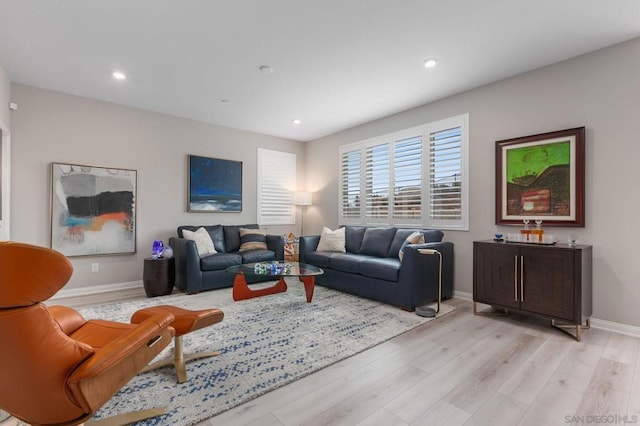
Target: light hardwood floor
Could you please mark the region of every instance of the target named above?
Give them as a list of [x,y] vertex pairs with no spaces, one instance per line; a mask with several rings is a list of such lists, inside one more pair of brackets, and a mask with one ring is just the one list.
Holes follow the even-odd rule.
[[504,317],[473,316],[471,302],[455,299],[446,302],[458,306],[455,312],[280,388],[198,424],[198,426],[230,425],[512,425],[620,424],[640,422],[640,339],[596,329],[584,330],[581,343],[551,327],[547,321],[515,314]]
[[527,425],[612,424],[615,415],[618,423],[640,423],[640,339],[594,329],[584,331],[581,343],[549,325],[548,321],[512,314],[506,317],[473,316],[471,302],[455,299],[447,303],[456,304],[458,309],[440,320],[432,322],[214,417],[197,426],[230,425]]

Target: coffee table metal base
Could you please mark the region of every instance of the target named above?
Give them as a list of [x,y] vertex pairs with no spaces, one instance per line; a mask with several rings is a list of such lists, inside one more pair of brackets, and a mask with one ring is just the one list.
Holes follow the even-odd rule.
[[[239,273],[235,276],[232,295],[234,301],[238,301],[284,292],[287,290],[287,286],[284,277],[281,277],[275,285],[269,287],[252,290],[247,284],[244,274]],[[315,284],[315,276],[309,276],[307,277],[299,277],[299,279],[304,285],[307,302],[310,303],[313,296]]]

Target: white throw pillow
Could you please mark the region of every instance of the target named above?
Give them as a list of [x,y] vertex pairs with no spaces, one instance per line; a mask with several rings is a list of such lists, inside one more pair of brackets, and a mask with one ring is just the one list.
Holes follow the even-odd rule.
[[217,253],[212,240],[208,232],[204,227],[199,227],[195,232],[187,230],[182,231],[184,239],[191,240],[195,242],[198,253],[200,257],[210,254],[213,254]]
[[346,252],[345,247],[345,228],[340,228],[334,231],[326,227],[324,227],[321,234],[319,243],[316,251],[342,252],[342,253]]

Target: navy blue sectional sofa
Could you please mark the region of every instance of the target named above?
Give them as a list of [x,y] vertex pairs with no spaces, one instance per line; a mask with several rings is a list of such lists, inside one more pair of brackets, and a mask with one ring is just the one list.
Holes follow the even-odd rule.
[[[195,231],[202,226],[181,226],[177,228],[178,237],[171,237],[168,244],[173,248],[175,261],[175,287],[186,293],[191,294],[209,290],[232,286],[236,275],[225,272],[226,268],[231,266],[248,263],[278,260],[284,260],[284,237],[280,235],[266,235],[267,250],[262,249],[240,252],[240,228],[253,229],[259,229],[258,224],[249,224],[245,225],[225,225],[203,226],[208,232],[213,242],[217,253],[200,257],[197,251],[195,242],[183,238],[183,230]],[[272,276],[264,279],[254,278],[256,279],[247,278],[248,282],[271,280]]]
[[425,236],[425,244],[409,244],[404,247],[404,255],[401,262],[398,254],[403,243],[409,235],[417,230],[386,227],[345,226],[345,253],[316,251],[321,236],[305,236],[300,238],[299,243],[300,262],[317,266],[323,269],[325,273],[316,277],[316,283],[328,287],[400,307],[408,311],[437,300],[439,259],[438,255],[425,255],[418,252],[421,247],[438,250],[443,256],[442,279],[442,299],[451,298],[453,294],[454,248],[452,242],[442,242],[443,232],[438,230],[420,230]]

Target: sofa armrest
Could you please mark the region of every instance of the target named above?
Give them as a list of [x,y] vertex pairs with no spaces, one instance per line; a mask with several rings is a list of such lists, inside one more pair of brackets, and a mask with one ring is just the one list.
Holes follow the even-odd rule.
[[310,253],[315,252],[318,245],[320,239],[320,235],[315,235],[311,236],[299,236],[299,261],[302,263],[306,263],[306,256]]
[[425,255],[418,252],[419,249],[427,248],[436,250],[440,252],[442,256],[442,298],[450,298],[453,294],[454,268],[454,245],[450,242],[437,242],[435,243],[411,244],[406,246],[404,250],[404,255],[400,270],[400,281],[405,291],[410,291],[413,300],[420,304],[425,304],[437,300],[438,282],[439,256],[435,255]]
[[175,287],[187,293],[198,293],[202,288],[202,272],[200,268],[200,258],[197,251],[196,245],[194,241],[176,237],[169,238],[169,245],[173,248],[175,261]]
[[284,253],[285,239],[283,235],[266,235],[267,248],[272,251],[276,252],[276,260],[284,261]]

